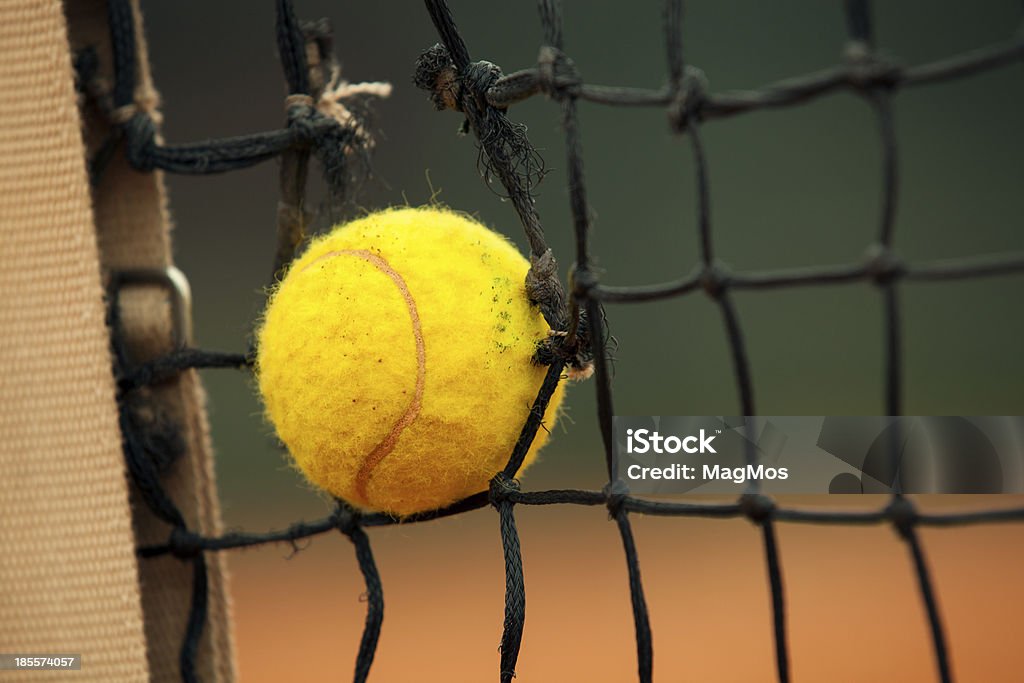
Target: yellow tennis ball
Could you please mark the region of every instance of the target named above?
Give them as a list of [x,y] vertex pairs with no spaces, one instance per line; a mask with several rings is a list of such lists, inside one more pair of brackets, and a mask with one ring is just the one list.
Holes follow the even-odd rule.
[[[529,264],[508,240],[466,216],[445,209],[426,207],[385,210],[351,222],[313,241],[273,291],[257,339],[257,376],[267,415],[300,470],[314,485],[361,508],[403,515],[439,508],[487,488],[489,480],[505,466],[547,371],[531,361],[538,345],[550,332],[539,310],[529,303],[524,285]],[[560,383],[546,411],[544,426],[552,427],[564,389]],[[542,426],[523,464],[530,464],[549,435]]]

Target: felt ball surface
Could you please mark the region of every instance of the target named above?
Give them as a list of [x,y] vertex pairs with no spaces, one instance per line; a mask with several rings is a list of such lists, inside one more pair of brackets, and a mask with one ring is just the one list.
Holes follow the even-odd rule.
[[[550,332],[539,310],[529,303],[524,285],[529,263],[507,239],[465,215],[437,207],[391,209],[367,215],[314,240],[274,288],[257,335],[257,381],[268,418],[300,470],[314,485],[363,509],[403,515],[440,508],[483,490],[506,464],[547,371],[531,361],[538,345]],[[564,390],[559,384],[523,466],[534,461],[556,419]]]

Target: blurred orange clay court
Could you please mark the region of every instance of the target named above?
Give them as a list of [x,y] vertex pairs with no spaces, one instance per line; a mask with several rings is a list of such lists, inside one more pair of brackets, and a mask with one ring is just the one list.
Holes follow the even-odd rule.
[[[848,527],[779,524],[778,533],[785,583],[793,681],[934,682],[936,673],[925,615],[905,545],[888,526]],[[632,516],[654,637],[655,677],[661,681],[774,682],[775,678],[769,595],[760,533],[745,520],[699,520]],[[504,574],[496,511],[487,509],[454,518],[419,524],[369,530],[384,584],[385,620],[373,673],[373,680],[473,682],[495,679],[504,597]],[[635,681],[636,655],[625,562],[618,533],[603,508],[517,506],[527,591],[527,620],[516,681]],[[343,680],[350,676],[365,618],[364,588],[349,541],[336,533],[318,537],[289,559],[288,545],[230,553],[241,680],[253,681],[308,680]],[[950,642],[955,680],[1015,683],[1024,677],[1024,648],[1020,648],[1024,527],[1010,524],[948,529],[921,529]],[[924,510],[1020,505],[1021,497],[949,496],[917,499]],[[822,507],[825,497],[788,497],[779,503]],[[885,498],[868,496],[856,506],[883,505]]]

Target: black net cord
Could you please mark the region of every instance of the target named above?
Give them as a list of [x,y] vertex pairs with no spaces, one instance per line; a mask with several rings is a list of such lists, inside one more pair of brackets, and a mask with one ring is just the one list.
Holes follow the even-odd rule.
[[[500,69],[486,62],[470,62],[469,51],[456,26],[446,2],[442,0],[425,0],[426,7],[442,42],[446,56],[451,62],[457,84],[454,106],[463,113],[480,146],[484,175],[489,178],[491,173],[497,176],[522,223],[531,251],[531,263],[545,258],[553,260],[531,192],[531,187],[541,166],[538,155],[525,137],[525,126],[510,123],[503,109],[489,105],[481,95],[500,75]],[[553,330],[565,330],[567,326],[564,287],[556,275],[547,281],[548,292],[547,301],[537,301],[546,320]],[[416,83],[422,86],[435,86],[440,74],[416,71]]]
[[[882,157],[882,191],[878,257],[890,260],[894,233],[898,195],[898,154],[891,102],[889,92],[874,90],[868,96],[875,110],[878,122]],[[902,356],[897,283],[895,279],[882,274],[876,281],[882,290],[885,332],[885,400],[886,414],[890,416],[902,415]],[[851,20],[851,26],[870,25],[865,3],[850,1],[850,7],[864,7],[863,11],[852,13],[865,15]]]
[[252,367],[252,360],[244,354],[229,352],[215,352],[192,348],[180,348],[172,351],[165,355],[140,365],[121,377],[118,384],[119,390],[123,392],[173,379],[178,374],[189,369],[235,368],[240,369]]
[[[903,498],[898,482],[900,475],[899,463],[907,435],[893,429],[889,456],[893,464],[891,470],[897,482],[891,506],[897,510],[909,510],[905,517],[896,517],[897,529],[908,544],[912,557],[915,574],[925,609],[940,678],[943,683],[949,683],[952,679],[942,619],[933,591],[926,561],[914,527],[916,516],[911,503]],[[884,83],[863,92],[874,107],[878,124],[882,158],[882,185],[878,256],[889,261],[895,229],[899,179],[897,143],[891,103],[890,87]],[[888,416],[902,415],[902,371],[901,320],[897,287],[893,278],[883,275],[875,280],[882,289],[885,333],[885,405]],[[851,42],[847,51],[851,61],[869,63],[875,58],[870,3],[866,0],[846,0],[846,10],[848,33]]]
[[605,449],[606,466],[610,482],[613,477],[612,466],[612,413],[610,373],[607,364],[607,339],[604,327],[604,312],[600,302],[589,298],[589,289],[596,285],[597,279],[591,269],[589,242],[591,231],[591,210],[587,197],[584,171],[582,137],[577,112],[576,94],[570,89],[560,87],[556,74],[569,74],[573,78],[577,78],[574,66],[563,53],[563,28],[561,4],[558,0],[538,0],[538,8],[546,45],[540,52],[539,88],[561,103],[567,170],[566,179],[575,240],[576,258],[573,268],[570,323],[575,331],[581,305],[585,310],[598,388],[599,422]]
[[113,60],[114,82],[112,96],[114,109],[132,105],[134,99],[134,92],[136,80],[136,49],[134,21],[130,0],[108,0],[107,5],[108,22],[110,27],[111,45]]
[[192,560],[193,568],[193,581],[191,602],[185,634],[179,658],[179,663],[182,679],[188,683],[197,683],[201,680],[197,674],[195,665],[208,611],[208,573],[204,555],[200,553]]
[[[503,627],[500,645],[500,660],[499,679],[501,683],[510,683],[515,676],[515,671],[521,645],[526,615],[526,596],[520,542],[514,515],[514,502],[503,496],[496,496],[494,504],[499,513],[500,533],[504,559],[506,585]],[[514,481],[499,476],[495,478],[495,482],[504,482],[505,486],[514,485]]]
[[[893,284],[887,284],[882,288],[885,359],[884,375],[885,379],[885,404],[886,414],[890,416],[898,416],[902,414],[902,393],[901,332],[898,288]],[[899,451],[894,448],[891,453],[892,458],[899,458]],[[893,471],[898,471],[894,466]]]
[[777,672],[780,683],[789,683],[790,678],[786,621],[786,606],[780,558],[776,540],[775,527],[770,517],[763,521],[761,525],[771,596],[773,631]]
[[306,51],[306,42],[294,10],[292,0],[276,0],[275,4],[276,18],[276,29],[279,57],[290,94],[310,94],[310,82]]
[[600,302],[593,298],[587,298],[586,303],[588,321],[591,326],[591,340],[595,371],[594,376],[599,426],[601,435],[607,473],[610,481],[614,480],[613,445],[613,417],[614,413],[609,363],[606,348],[606,335]]
[[373,555],[369,538],[361,526],[356,523],[349,530],[341,529],[354,544],[357,561],[365,582],[367,610],[364,628],[356,660],[354,679],[355,683],[364,683],[368,678],[375,655],[384,616],[384,603],[382,582]]
[[953,679],[942,619],[940,613],[925,555],[919,540],[917,530],[911,524],[901,534],[908,545],[911,555],[920,593],[926,609],[930,633],[933,642],[936,665],[941,683],[952,683]]
[[563,34],[561,4],[556,0],[539,0],[538,5],[547,48],[541,52],[543,64],[541,87],[561,102],[563,132],[564,130],[567,167],[567,186],[569,190],[569,201],[575,238],[576,260],[574,267],[577,272],[586,272],[590,270],[589,240],[591,211],[587,198],[583,162],[582,139],[578,119],[576,98],[570,91],[558,89],[557,84],[553,82],[556,69],[565,70],[572,68],[563,54]]
[[513,479],[520,469],[539,429],[543,427],[543,420],[552,396],[562,378],[562,373],[564,365],[561,361],[557,360],[547,368],[544,379],[511,453],[509,460],[499,476],[509,480]]
[[183,516],[175,504],[163,490],[160,481],[160,473],[154,461],[154,454],[148,451],[144,427],[138,423],[128,402],[121,402],[119,408],[123,447],[130,476],[146,505],[158,518],[171,525],[172,550],[181,560],[190,560],[193,564],[193,582],[189,615],[179,654],[179,666],[181,679],[189,683],[199,681],[196,669],[196,658],[207,615],[207,570],[205,560],[198,544],[186,542],[185,536],[191,537]]
[[[208,573],[204,555],[195,535],[189,531],[183,514],[162,488],[160,463],[170,464],[176,455],[162,452],[173,448],[170,442],[155,439],[149,424],[138,415],[135,404],[125,394],[140,386],[166,378],[164,374],[172,368],[177,371],[190,363],[208,362],[218,367],[231,366],[218,354],[176,353],[131,372],[126,369],[129,354],[124,342],[119,312],[120,290],[115,286],[109,293],[108,324],[111,331],[111,344],[115,361],[114,370],[118,379],[118,403],[122,445],[130,478],[150,512],[171,527],[172,551],[179,559],[193,563],[192,586],[189,611],[178,659],[180,678],[187,683],[199,682],[196,660],[208,613]],[[142,384],[125,383],[126,376]]]
[[[303,29],[295,15],[291,1],[278,0],[276,4],[276,20],[278,48],[289,94],[286,100],[286,127],[306,116],[309,108],[319,101],[330,78],[329,72],[330,58],[323,54],[330,43],[329,28],[318,30],[312,24]],[[312,216],[306,209],[306,193],[311,149],[306,146],[293,145],[281,153],[278,173],[279,181],[279,196],[277,216],[277,242],[274,260],[266,290],[271,291],[294,258],[304,238]],[[318,59],[311,65],[308,55],[311,49]],[[255,345],[255,334],[250,342]]]
[[753,387],[749,361],[743,334],[738,315],[731,297],[723,292],[718,299],[719,306],[727,334],[742,415],[751,416],[756,415],[754,402]]
[[[673,122],[679,132],[685,132],[690,141],[696,178],[697,220],[702,268],[700,280],[706,294],[717,303],[722,316],[731,355],[741,414],[750,417],[755,416],[754,393],[748,354],[738,312],[723,280],[723,273],[714,256],[708,164],[697,121],[684,115],[682,108],[672,112]],[[675,23],[679,21],[681,30],[681,6],[670,0],[665,9],[666,20],[673,26],[669,33],[670,72],[674,89],[678,88],[679,97],[683,99],[702,96],[700,78],[694,75],[686,78],[680,46],[674,46],[672,36],[676,30]],[[751,430],[753,425],[747,424],[746,461],[753,464],[755,455]],[[753,478],[748,485],[748,492],[755,493],[760,489],[760,482]]]
[[[707,295],[717,302],[721,313],[729,346],[742,416],[756,416],[752,378],[748,355],[739,316],[733,301],[724,284],[721,270],[715,262],[712,232],[710,188],[708,165],[701,136],[696,121],[684,118],[677,124],[690,140],[696,179],[698,233],[703,270],[701,282]],[[673,9],[671,1],[665,15],[671,19],[681,15],[681,9]],[[697,87],[691,78],[688,82],[684,77],[679,87]],[[695,96],[696,91],[687,92],[683,90],[682,95]],[[670,54],[675,54],[674,50],[670,49]]]
[[[567,171],[566,176],[575,242],[575,257],[571,279],[572,293],[569,312],[569,339],[575,344],[577,328],[580,323],[581,297],[586,295],[586,288],[596,283],[593,273],[589,245],[592,211],[588,201],[584,171],[582,137],[577,112],[577,96],[571,88],[563,88],[559,84],[563,78],[579,79],[573,62],[563,53],[563,29],[561,5],[557,0],[538,0],[538,6],[546,45],[541,48],[538,58],[538,77],[537,86],[561,104]],[[601,335],[597,335],[600,350],[592,346],[590,353],[606,354],[604,340]],[[604,313],[599,307],[598,313],[588,312],[588,334],[591,321],[599,314],[603,319]],[[576,289],[579,282],[584,284],[583,289]]]
[[459,73],[463,71],[470,65],[470,55],[466,44],[457,28],[447,3],[443,0],[426,0],[426,8],[443,44],[447,49],[454,66]]
[[639,560],[627,510],[622,506],[620,501],[610,503],[610,511],[617,524],[622,542],[627,565],[631,602],[634,620],[639,683],[650,683],[653,679],[653,640],[640,572]]
[[[139,547],[137,552],[140,557],[147,558],[170,554],[180,555],[188,548],[205,551],[223,551],[273,543],[286,543],[299,550],[299,542],[323,534],[336,528],[336,518],[332,515],[309,522],[296,522],[284,529],[256,532],[231,532],[218,536],[201,536],[190,532],[171,536],[166,543]],[[746,515],[740,503],[681,503],[648,500],[626,495],[621,501],[624,509],[646,515],[727,520],[741,519]],[[865,526],[876,525],[892,520],[891,505],[879,509],[864,511],[842,511],[802,508],[777,508],[772,515],[777,522],[839,526]],[[997,524],[1015,524],[1024,522],[1024,507],[1003,508],[947,513],[918,513],[916,523],[919,527],[947,528]],[[576,505],[592,507],[607,506],[609,502],[609,491],[564,489],[509,493],[507,498],[518,505]],[[360,523],[365,528],[401,524],[405,525],[436,520],[484,508],[490,504],[488,492],[476,494],[445,508],[397,519],[385,513],[371,513],[361,516]]]
[[505,468],[491,480],[488,498],[499,514],[500,534],[504,558],[506,579],[504,620],[500,648],[499,679],[505,683],[514,677],[525,623],[526,595],[519,538],[514,515],[514,505],[511,496],[519,491],[518,482],[513,478],[520,468],[539,429],[551,398],[561,378],[563,363],[557,359],[547,370],[544,379]]
[[515,521],[513,496],[519,492],[519,486],[514,477],[520,468],[542,422],[547,406],[561,378],[563,363],[557,360],[547,370],[544,380],[504,470],[491,480],[487,498],[498,512],[506,578],[505,609],[500,649],[499,679],[504,683],[514,678],[525,622],[526,596],[519,537]]
[[[691,142],[697,187],[697,216],[701,255],[704,271],[702,278],[705,292],[718,302],[729,342],[742,414],[749,416],[755,415],[753,391],[748,358],[738,314],[733,303],[721,281],[721,275],[715,263],[712,233],[710,187],[707,161],[698,127],[694,121],[685,121],[684,131]],[[674,16],[670,10],[669,16]]]
[[718,302],[729,343],[733,373],[736,383],[741,415],[756,416],[754,405],[754,385],[751,379],[751,368],[739,321],[739,315],[723,280],[721,270],[715,262],[711,214],[711,188],[708,179],[708,162],[696,123],[689,121],[682,127],[690,141],[696,178],[697,212],[697,229],[700,239],[700,257],[703,267],[701,282],[706,293]]
[[702,139],[695,121],[688,121],[685,130],[691,146],[696,179],[698,232],[700,248],[700,257],[704,267],[709,273],[714,266],[714,252],[711,225],[709,186],[707,164]]

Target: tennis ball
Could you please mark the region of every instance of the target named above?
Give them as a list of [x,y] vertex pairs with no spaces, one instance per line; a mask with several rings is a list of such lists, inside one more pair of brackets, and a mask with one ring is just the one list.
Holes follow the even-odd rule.
[[[538,345],[550,332],[539,310],[529,303],[524,285],[529,264],[510,242],[469,217],[438,207],[388,209],[351,222],[313,241],[272,292],[257,338],[256,376],[268,418],[300,470],[316,486],[359,507],[402,516],[443,507],[487,488],[490,479],[504,468],[547,371],[531,361]],[[546,411],[544,426],[551,428],[564,392],[560,383]],[[549,435],[542,426],[522,466],[531,464]]]

